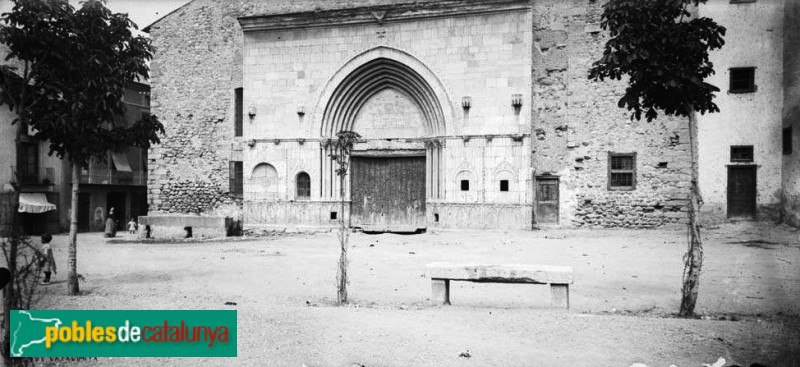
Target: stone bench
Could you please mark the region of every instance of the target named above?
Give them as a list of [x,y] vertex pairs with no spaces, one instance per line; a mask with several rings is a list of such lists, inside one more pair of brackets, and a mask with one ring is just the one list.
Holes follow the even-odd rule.
[[516,283],[539,284],[549,284],[551,289],[551,305],[569,309],[569,284],[573,284],[573,269],[569,266],[523,265],[491,265],[469,264],[458,264],[437,262],[426,265],[428,276],[431,280],[432,290],[432,296],[431,301],[437,304],[450,305],[450,280],[492,283]]

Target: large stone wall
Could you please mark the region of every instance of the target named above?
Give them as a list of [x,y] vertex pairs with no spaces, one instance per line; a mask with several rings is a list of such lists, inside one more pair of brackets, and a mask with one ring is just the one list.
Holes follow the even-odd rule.
[[784,222],[796,227],[800,227],[800,21],[800,2],[788,1],[785,5],[783,64],[783,96],[784,104],[782,114],[782,124],[784,128],[790,127],[792,132],[791,143],[793,152],[782,156],[782,199],[783,203],[782,214]]
[[393,0],[339,0],[320,2],[315,0],[269,1],[247,0],[232,1],[196,0],[189,3],[147,28],[157,50],[151,66],[152,112],[164,122],[166,133],[162,138],[162,144],[154,146],[149,152],[148,199],[152,215],[183,213],[194,213],[240,217],[241,202],[229,195],[229,160],[242,160],[243,139],[234,137],[234,88],[242,87],[242,32],[237,21],[237,17],[258,14],[290,13],[298,11],[319,10],[352,6],[391,4]]
[[[616,227],[651,227],[687,221],[686,209],[691,170],[688,120],[662,117],[652,122],[631,121],[629,113],[617,107],[617,101],[624,94],[625,83],[612,81],[594,82],[587,79],[592,62],[600,58],[607,36],[599,27],[602,2],[570,1],[533,1],[533,83],[534,107],[532,111],[533,141],[532,167],[537,175],[556,175],[560,181],[560,220],[561,225]],[[608,152],[636,153],[637,182],[636,189],[631,191],[613,191],[608,189]]]

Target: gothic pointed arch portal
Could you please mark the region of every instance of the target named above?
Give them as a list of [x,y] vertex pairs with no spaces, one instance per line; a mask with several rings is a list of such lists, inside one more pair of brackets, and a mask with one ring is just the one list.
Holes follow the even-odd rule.
[[407,97],[421,110],[423,118],[426,135],[431,136],[443,135],[445,130],[444,113],[433,89],[419,74],[409,67],[397,61],[386,58],[378,58],[361,66],[346,77],[333,93],[326,107],[324,114],[321,135],[326,136],[335,136],[336,132],[346,130],[353,130],[355,120],[363,108],[373,97],[387,90],[395,90]]
[[[417,59],[402,51],[382,46],[360,54],[341,68],[328,83],[321,96],[324,105],[319,122],[319,132],[322,137],[335,137],[338,131],[356,131],[368,139],[362,151],[355,151],[351,162],[347,195],[351,202],[350,213],[351,225],[367,230],[386,231],[413,231],[427,227],[426,201],[443,197],[441,166],[443,145],[437,139],[448,135],[448,121],[452,115],[452,108],[444,86],[432,71]],[[337,183],[332,179],[329,186],[322,186],[334,195]],[[322,169],[333,173],[334,167]]]
[[322,137],[334,137],[338,131],[352,129],[359,114],[367,103],[374,97],[389,90],[405,96],[418,107],[423,117],[425,137],[436,137],[450,133],[453,110],[447,89],[432,70],[417,58],[402,50],[385,46],[378,46],[357,55],[342,66],[328,81],[320,94],[316,109],[318,131]]

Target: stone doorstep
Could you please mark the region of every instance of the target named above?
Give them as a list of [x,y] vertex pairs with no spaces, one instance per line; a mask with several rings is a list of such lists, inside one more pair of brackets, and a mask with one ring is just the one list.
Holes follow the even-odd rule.
[[520,264],[491,265],[479,264],[459,264],[443,262],[426,264],[429,279],[443,279],[480,282],[552,284],[573,284],[573,268],[569,266],[536,265]]

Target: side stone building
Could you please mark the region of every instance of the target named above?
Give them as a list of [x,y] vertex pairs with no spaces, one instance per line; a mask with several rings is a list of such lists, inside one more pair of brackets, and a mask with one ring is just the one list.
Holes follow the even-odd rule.
[[[158,51],[152,65],[152,109],[166,125],[162,143],[149,151],[148,201],[152,216],[227,216],[241,219],[246,229],[262,226],[326,226],[345,216],[352,226],[370,230],[412,231],[427,228],[527,228],[548,225],[619,227],[653,227],[686,222],[692,151],[687,119],[662,117],[652,123],[631,121],[628,113],[616,107],[626,85],[618,82],[592,82],[587,79],[588,69],[600,56],[607,37],[599,25],[603,2],[576,0],[456,0],[401,2],[383,1],[234,1],[194,0],[148,27]],[[339,181],[330,154],[337,131],[353,130],[364,136],[354,149],[351,166],[344,185],[345,212],[341,214]]]

